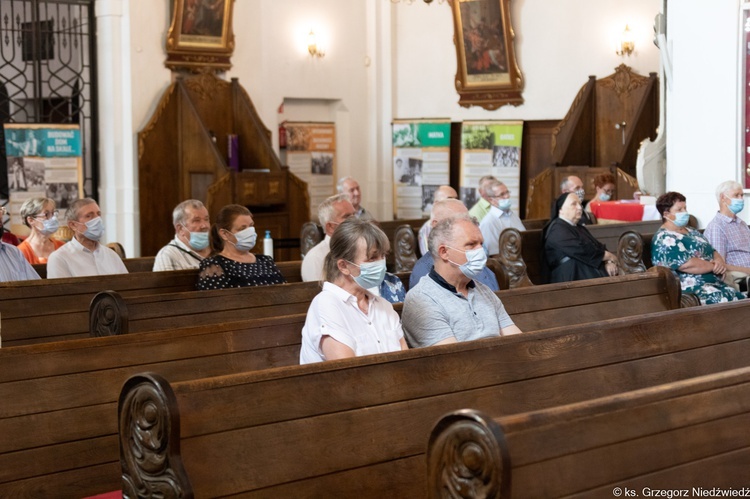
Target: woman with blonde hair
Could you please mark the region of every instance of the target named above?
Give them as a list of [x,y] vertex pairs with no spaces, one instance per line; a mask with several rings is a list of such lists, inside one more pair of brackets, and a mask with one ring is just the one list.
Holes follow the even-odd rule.
[[26,259],[31,264],[37,264],[46,263],[49,255],[63,245],[64,241],[50,237],[57,232],[59,225],[55,201],[45,197],[28,198],[21,206],[20,214],[24,224],[31,229],[31,233],[18,247]]

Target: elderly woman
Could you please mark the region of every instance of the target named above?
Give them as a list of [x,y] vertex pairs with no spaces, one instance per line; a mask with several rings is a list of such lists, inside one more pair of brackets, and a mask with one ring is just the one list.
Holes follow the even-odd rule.
[[256,255],[249,251],[255,246],[257,236],[250,211],[242,205],[230,204],[221,209],[211,229],[211,243],[214,254],[200,262],[198,281],[196,287],[200,290],[234,288],[263,285],[280,284],[286,281],[270,256]]
[[583,214],[583,210],[580,197],[573,193],[564,193],[556,200],[555,211],[556,215],[544,229],[544,256],[546,265],[550,272],[550,282],[563,282],[618,275],[617,257],[608,251],[605,245],[595,239],[584,226],[578,224]]
[[31,264],[47,263],[49,255],[63,245],[64,241],[50,238],[59,229],[59,223],[57,217],[58,213],[54,200],[44,197],[28,198],[21,206],[20,213],[24,224],[31,229],[31,233],[18,247],[26,259]]
[[657,199],[656,206],[664,222],[660,229],[653,236],[651,246],[651,256],[653,264],[671,268],[679,276],[682,291],[695,294],[703,304],[708,304],[738,300],[746,297],[722,281],[726,270],[726,264],[723,258],[710,244],[703,234],[696,230],[687,226],[690,216],[686,208],[686,198],[678,192],[667,192]]
[[384,232],[372,223],[352,217],[341,223],[330,239],[330,251],[325,259],[323,290],[312,300],[302,332],[301,364],[401,350],[407,349],[399,317],[388,301],[371,293],[368,289],[378,287],[384,279],[386,269],[385,256],[389,248],[388,240]]

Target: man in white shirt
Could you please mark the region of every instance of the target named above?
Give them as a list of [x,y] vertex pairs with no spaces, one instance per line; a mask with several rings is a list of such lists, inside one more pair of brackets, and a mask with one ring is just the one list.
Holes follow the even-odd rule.
[[99,242],[104,232],[104,226],[101,216],[101,211],[96,201],[90,198],[85,198],[74,201],[69,207],[66,216],[68,226],[74,234],[73,239],[51,254],[47,264],[47,278],[77,277],[81,276],[115,274],[128,272],[120,257],[111,249]]
[[169,243],[159,250],[154,261],[153,271],[162,271],[192,269],[197,269],[204,258],[208,257],[211,251],[209,240],[210,219],[208,211],[201,201],[193,199],[189,199],[177,205],[173,211],[173,223],[175,230],[175,238]]
[[488,214],[480,223],[479,228],[484,239],[484,245],[489,255],[494,255],[499,253],[499,236],[504,229],[512,227],[520,231],[526,231],[525,227],[520,219],[511,209],[510,193],[507,187],[500,181],[495,180],[489,183],[488,190],[490,192],[489,201],[491,206]]
[[325,258],[330,250],[330,238],[337,226],[342,222],[355,214],[355,209],[346,194],[338,194],[328,198],[321,203],[318,209],[318,213],[319,221],[325,232],[325,238],[305,255],[301,267],[301,276],[303,281],[318,281],[323,279],[323,266]]
[[[432,215],[422,226],[419,231],[418,235],[420,255],[426,255],[428,252],[428,237],[433,224]],[[441,185],[435,192],[433,198],[433,207],[434,204],[446,199],[458,199],[458,195],[454,188],[447,185]]]
[[342,177],[337,184],[337,191],[342,194],[346,194],[354,209],[354,215],[360,219],[370,221],[375,220],[371,213],[367,212],[361,205],[361,190],[357,181],[351,177]]

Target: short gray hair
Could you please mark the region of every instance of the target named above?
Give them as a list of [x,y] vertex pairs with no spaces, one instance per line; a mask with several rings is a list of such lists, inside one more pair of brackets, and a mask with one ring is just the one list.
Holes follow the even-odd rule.
[[322,226],[324,230],[326,225],[333,217],[335,209],[335,204],[346,201],[349,202],[349,197],[345,194],[338,194],[329,197],[320,204],[318,208],[318,217],[320,225]]
[[478,188],[480,195],[485,196],[490,196],[488,189],[489,183],[493,181],[497,181],[496,177],[489,175],[481,177],[478,184]]
[[569,183],[569,176],[567,176],[561,181],[560,186],[560,191],[563,192],[567,191]]
[[352,177],[350,176],[344,176],[346,177],[341,177],[338,181],[336,186],[338,194],[339,193],[343,193],[344,191],[344,183],[349,180],[357,181]]
[[716,190],[716,194],[717,202],[721,203],[721,196],[728,192],[728,191],[738,189],[743,190],[742,185],[736,181],[730,180],[721,183],[717,186]]
[[355,217],[350,217],[339,225],[330,240],[330,250],[324,261],[324,279],[329,282],[334,282],[341,274],[338,268],[338,261],[342,259],[353,263],[357,254],[359,240],[364,240],[367,255],[374,249],[381,255],[385,255],[390,249],[389,240],[383,231],[376,225],[369,221],[361,220]]
[[428,248],[433,257],[437,260],[439,256],[438,249],[441,245],[448,245],[453,241],[454,233],[454,229],[457,222],[464,221],[468,222],[478,227],[479,225],[475,217],[472,217],[467,214],[462,214],[456,216],[447,218],[440,221],[431,229],[428,239]]
[[172,216],[174,226],[181,225],[184,227],[185,225],[187,213],[186,212],[187,208],[200,209],[206,208],[205,206],[201,201],[194,199],[189,199],[180,203],[174,208]]
[[20,209],[20,214],[24,225],[30,227],[27,218],[37,216],[43,209],[45,205],[52,204],[54,211],[56,204],[53,199],[45,197],[36,197],[25,200]]
[[91,198],[82,198],[78,199],[71,204],[69,206],[66,213],[66,221],[72,221],[77,222],[79,217],[80,210],[85,206],[91,204],[95,204],[98,202]]

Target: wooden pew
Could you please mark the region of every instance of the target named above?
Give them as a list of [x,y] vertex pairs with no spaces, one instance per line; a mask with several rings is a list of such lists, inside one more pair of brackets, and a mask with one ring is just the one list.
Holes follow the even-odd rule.
[[[157,331],[195,325],[209,326],[229,321],[306,312],[310,302],[320,290],[319,282],[225,290],[198,291],[131,297],[123,297],[115,292],[101,292],[91,301],[90,324],[92,336],[100,336]],[[682,296],[677,278],[665,268],[655,268],[651,273],[646,274],[551,285],[541,289],[531,288],[499,291],[498,295],[521,330],[536,330],[549,324],[578,323],[624,316],[634,313],[647,313],[680,308]],[[685,305],[696,305],[687,295]],[[403,281],[408,281],[408,274],[399,274]]]
[[[124,298],[167,293],[194,291],[197,278],[197,269],[184,271],[151,272],[32,281],[9,282],[0,284],[0,315],[2,319],[2,347],[88,337],[90,332],[89,310],[91,301],[97,293],[106,290],[114,290]],[[300,268],[301,262],[278,262],[279,268],[289,282],[301,282]]]
[[737,369],[558,407],[495,418],[477,411],[463,410],[444,416],[436,425],[430,437],[427,454],[427,485],[429,498],[442,498],[457,490],[465,497],[512,499],[548,497],[604,497],[625,495],[650,496],[649,490],[686,490],[685,497],[702,496],[696,489],[713,490],[717,488],[747,490],[750,465],[750,436],[746,428],[750,422],[750,367]]
[[[430,428],[445,411],[457,407],[475,407],[490,414],[509,415],[568,404],[744,366],[750,349],[750,335],[744,326],[750,318],[750,301],[654,314],[502,338],[317,364],[173,383],[158,374],[137,375],[125,384],[119,402],[124,493],[132,496],[135,484],[147,491],[167,483],[165,477],[171,477],[169,494],[222,495],[257,493],[266,497],[424,497],[426,490],[424,452]],[[148,432],[142,421],[152,421],[160,430]],[[144,437],[153,437],[148,449]]]
[[[155,371],[173,381],[295,365],[299,360],[300,334],[306,314],[284,316],[215,324],[210,327],[195,325],[166,331],[102,338],[95,338],[0,349],[0,398],[5,402],[0,409],[0,434],[6,435],[0,448],[0,497],[26,492],[35,496],[63,495],[79,497],[118,488],[115,404],[119,390],[129,376],[145,371]],[[568,327],[581,321],[611,318],[613,312],[639,313],[632,308],[612,308],[605,300],[599,308],[600,317],[593,316],[596,306],[586,307],[579,301],[587,296],[594,299],[638,294],[633,288],[650,280],[665,295],[652,297],[662,308],[670,304],[666,275],[652,272],[644,275],[533,287],[536,295],[518,291],[501,292],[506,305],[523,329],[530,332],[536,321]],[[558,308],[551,307],[549,301],[536,298],[543,295],[563,300]],[[605,292],[614,284],[623,288],[619,293]],[[529,307],[538,304],[536,312]]]

